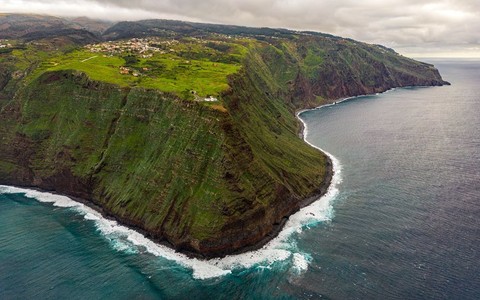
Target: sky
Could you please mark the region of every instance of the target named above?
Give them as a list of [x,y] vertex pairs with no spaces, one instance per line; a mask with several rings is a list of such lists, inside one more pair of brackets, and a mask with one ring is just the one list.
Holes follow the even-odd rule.
[[380,44],[393,48],[398,52],[409,57],[480,57],[480,0],[302,0],[127,0],[0,0],[0,12],[13,13],[34,13],[68,17],[83,16],[114,21],[158,18],[213,23],[319,31],[371,43]]

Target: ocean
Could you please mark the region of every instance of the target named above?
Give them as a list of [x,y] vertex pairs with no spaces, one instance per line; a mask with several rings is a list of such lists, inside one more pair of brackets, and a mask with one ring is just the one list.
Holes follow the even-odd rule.
[[280,236],[258,251],[209,261],[190,259],[167,248],[155,244],[139,234],[112,221],[103,219],[98,213],[65,197],[32,191],[0,186],[0,299],[308,299],[480,299],[480,60],[431,60],[451,86],[400,88],[382,94],[353,98],[338,104],[304,112],[299,116],[306,125],[306,141],[332,154],[336,174],[327,195],[293,216]]

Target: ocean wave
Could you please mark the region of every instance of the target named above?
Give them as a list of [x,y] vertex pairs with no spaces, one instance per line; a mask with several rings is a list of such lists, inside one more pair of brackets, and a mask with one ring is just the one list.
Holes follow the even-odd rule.
[[298,250],[293,235],[300,233],[307,227],[332,219],[333,213],[332,202],[338,193],[338,186],[341,181],[341,169],[340,162],[332,155],[307,141],[308,129],[304,121],[300,117],[296,114],[304,125],[304,139],[309,145],[322,151],[328,155],[332,162],[334,172],[331,183],[326,193],[319,199],[290,216],[284,227],[277,236],[260,249],[240,254],[206,260],[191,258],[172,249],[154,242],[138,232],[120,224],[116,221],[104,218],[100,213],[89,207],[65,196],[34,190],[0,185],[0,193],[19,193],[44,203],[51,203],[53,206],[72,209],[83,216],[87,220],[94,222],[99,232],[109,240],[113,248],[119,251],[130,253],[146,252],[176,262],[181,265],[192,270],[193,277],[197,279],[206,279],[224,276],[235,270],[256,267],[269,267],[277,262],[291,260],[291,269],[293,273],[302,273],[307,270],[311,259],[309,255]]

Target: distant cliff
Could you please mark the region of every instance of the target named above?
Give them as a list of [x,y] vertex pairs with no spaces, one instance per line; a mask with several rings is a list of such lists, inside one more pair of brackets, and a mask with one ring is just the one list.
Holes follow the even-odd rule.
[[222,107],[209,106],[162,91],[135,87],[122,87],[94,80],[77,70],[47,71],[30,82],[10,64],[1,61],[0,85],[0,183],[41,188],[80,198],[101,208],[105,214],[144,231],[150,236],[179,250],[206,257],[218,256],[258,246],[274,234],[291,214],[326,190],[332,174],[331,163],[327,157],[298,138],[300,127],[295,117],[295,110],[316,106],[343,97],[379,92],[395,87],[415,85],[439,85],[446,84],[433,66],[403,57],[386,48],[331,36],[289,32],[287,37],[261,37],[250,45],[239,72],[229,77],[229,88],[221,94]]

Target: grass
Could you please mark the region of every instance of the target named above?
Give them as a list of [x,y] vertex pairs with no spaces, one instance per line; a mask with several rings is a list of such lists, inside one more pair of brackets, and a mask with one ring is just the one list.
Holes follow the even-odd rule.
[[[27,82],[31,82],[47,71],[76,70],[86,73],[91,79],[114,84],[124,87],[141,87],[173,93],[182,98],[193,99],[192,90],[200,97],[217,96],[228,88],[228,76],[238,72],[241,68],[241,61],[247,52],[246,41],[241,40],[236,43],[229,43],[217,41],[203,42],[188,40],[170,46],[173,49],[161,54],[156,52],[151,58],[143,58],[139,55],[128,53],[119,54],[112,56],[105,53],[94,53],[82,48],[65,53],[61,51],[43,51],[32,45],[24,50],[15,50],[11,53],[16,59],[16,68],[26,70],[33,65],[37,67],[28,75]],[[120,66],[127,66],[131,70],[130,74],[120,74]],[[129,63],[124,59],[129,55],[136,55],[135,63]],[[219,51],[211,47],[222,46]],[[136,78],[133,73],[139,74]]]
[[[169,95],[135,88],[130,91],[115,88],[107,84],[99,84],[95,90],[86,89],[78,82],[84,80],[74,74],[52,82],[48,82],[49,74],[45,74],[30,84],[23,95],[22,119],[16,130],[35,142],[38,159],[32,159],[31,164],[38,176],[45,178],[68,168],[78,178],[88,179],[93,175],[97,183],[96,197],[102,205],[117,215],[145,222],[145,226],[153,230],[162,225],[173,234],[192,230],[197,237],[211,235],[218,227],[211,227],[213,221],[219,227],[225,222],[212,201],[228,197],[228,191],[221,181],[221,167],[223,135],[218,121],[223,115],[219,110],[211,109],[197,103],[173,98]],[[9,172],[13,169],[4,163],[0,168],[2,172]],[[178,218],[170,220],[170,214],[178,214]],[[73,74],[67,71],[59,74]]]
[[[241,97],[236,105],[228,94],[222,102],[197,103],[176,99],[167,94],[130,87],[134,85],[178,93],[193,86],[199,93],[212,94],[228,87],[225,74],[240,71],[240,65],[203,59],[186,61],[185,57],[171,53],[169,57],[155,56],[150,59],[137,59],[132,68],[142,69],[147,66],[156,66],[148,76],[137,78],[132,82],[122,80],[134,77],[117,74],[118,67],[126,63],[122,57],[104,57],[81,50],[47,58],[29,77],[30,82],[22,96],[22,118],[16,130],[35,142],[37,155],[30,163],[37,175],[46,178],[68,168],[78,178],[95,180],[94,197],[109,211],[118,216],[139,221],[152,231],[161,228],[176,238],[188,237],[202,241],[221,236],[223,225],[244,219],[254,226],[263,220],[252,217],[258,210],[267,209],[280,199],[275,192],[280,185],[297,197],[307,196],[323,179],[323,157],[315,150],[304,144],[296,135],[296,122],[292,113],[285,105],[284,100],[275,96],[281,87],[278,81],[289,80],[292,67],[280,50],[267,47],[262,52],[249,54],[250,64],[242,76],[252,80],[250,84],[236,86],[234,95]],[[107,80],[127,88],[121,89],[102,83],[89,90],[86,78],[68,69],[83,70],[91,80],[112,74]],[[47,71],[59,71],[56,81],[51,81]],[[154,75],[162,77],[149,81],[149,77]],[[273,59],[268,64],[263,59]],[[168,83],[176,84],[169,88]],[[270,96],[265,97],[266,90]]]
[[323,63],[325,52],[320,49],[312,47],[307,48],[307,53],[305,58],[303,62],[303,68],[309,78],[315,78],[318,67]]

